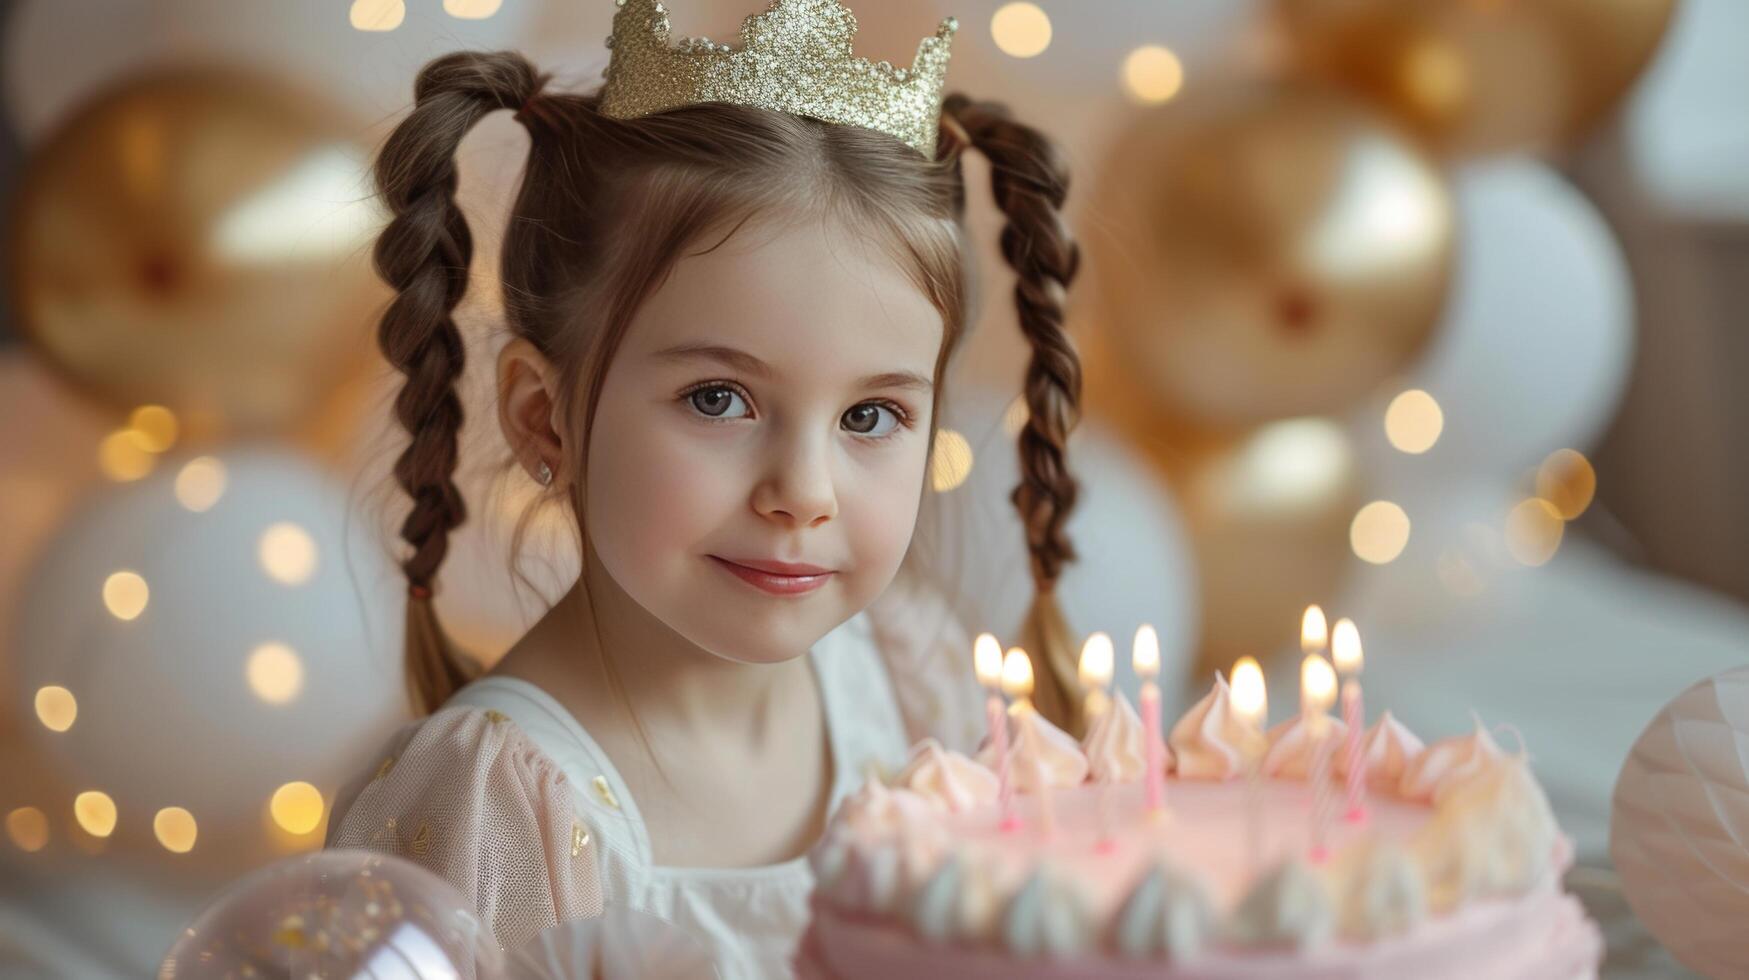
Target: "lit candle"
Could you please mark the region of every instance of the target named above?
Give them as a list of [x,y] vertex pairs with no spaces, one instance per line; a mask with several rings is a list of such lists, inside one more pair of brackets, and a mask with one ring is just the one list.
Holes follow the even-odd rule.
[[1003,691],[1013,700],[1011,711],[1015,716],[1032,764],[1033,781],[1039,801],[1041,828],[1046,837],[1054,835],[1055,825],[1051,795],[1042,760],[1042,748],[1038,743],[1035,709],[1030,700],[1034,685],[1034,674],[1030,659],[1023,649],[1016,647],[1008,651],[1003,663],[1002,678]]
[[1314,604],[1307,607],[1302,618],[1301,643],[1302,653],[1306,655],[1323,653],[1329,641],[1329,633],[1326,617],[1320,606]]
[[1146,804],[1149,810],[1158,811],[1164,808],[1164,748],[1161,720],[1160,691],[1155,681],[1159,671],[1160,660],[1158,638],[1153,626],[1144,623],[1138,628],[1133,641],[1132,664],[1135,673],[1142,682],[1140,690],[1141,713],[1144,731],[1146,774]]
[[[1107,690],[1113,676],[1115,655],[1114,646],[1108,634],[1096,631],[1085,641],[1079,663],[1079,680],[1085,692],[1085,713],[1090,730],[1110,707],[1110,699]],[[1096,793],[1096,805],[1099,828],[1098,851],[1109,852],[1115,849],[1115,839],[1111,832],[1109,794],[1110,780],[1101,781]]]
[[987,692],[986,709],[988,732],[994,754],[999,783],[1000,825],[1003,830],[1018,829],[1019,821],[1013,809],[1010,771],[1008,726],[1002,688],[1003,655],[999,642],[992,634],[982,633],[974,641],[974,663],[978,680]]
[[1311,859],[1321,862],[1326,857],[1331,813],[1334,806],[1334,791],[1330,777],[1333,744],[1329,736],[1329,721],[1327,710],[1334,702],[1336,687],[1335,673],[1327,659],[1316,653],[1306,655],[1302,663],[1302,711],[1308,734],[1313,740],[1313,759],[1308,778],[1312,782],[1313,802],[1311,844]]
[[1259,796],[1259,767],[1266,748],[1267,694],[1263,672],[1255,659],[1248,656],[1240,659],[1233,668],[1230,689],[1231,705],[1248,733],[1243,749],[1247,781],[1245,799],[1247,842],[1246,850],[1254,876],[1263,862],[1261,803]]
[[1332,653],[1335,669],[1342,678],[1341,691],[1342,716],[1347,730],[1345,749],[1346,776],[1345,790],[1346,808],[1345,819],[1356,824],[1366,820],[1366,764],[1361,750],[1365,717],[1359,677],[1363,666],[1363,652],[1357,628],[1349,618],[1342,618],[1335,624],[1332,636]]

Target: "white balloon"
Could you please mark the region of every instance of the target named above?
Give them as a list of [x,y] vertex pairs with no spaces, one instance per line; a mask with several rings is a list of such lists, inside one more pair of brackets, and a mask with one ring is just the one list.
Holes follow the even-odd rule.
[[1622,399],[1634,355],[1633,299],[1629,266],[1606,222],[1586,198],[1549,167],[1527,159],[1477,164],[1456,174],[1459,249],[1450,305],[1425,357],[1388,396],[1412,387],[1426,390],[1438,401],[1444,416],[1443,431],[1430,451],[1414,456],[1390,448],[1382,430],[1383,404],[1372,405],[1355,419],[1364,460],[1385,479],[1385,489],[1438,487],[1457,474],[1515,479],[1554,449],[1587,447],[1602,434]]
[[[76,788],[102,790],[117,803],[119,834],[150,842],[152,814],[170,805],[190,810],[199,828],[193,857],[269,853],[263,818],[274,790],[291,781],[309,782],[327,797],[409,714],[400,661],[403,583],[349,509],[346,491],[303,458],[275,448],[255,447],[222,452],[225,488],[210,509],[196,513],[180,504],[175,488],[179,467],[166,464],[145,480],[100,492],[69,519],[28,577],[16,623],[17,712],[30,718],[35,691],[48,684],[67,688],[78,704],[72,728],[56,733],[33,721],[25,730]],[[117,618],[128,604],[106,600],[106,581],[125,569],[146,582],[145,607],[132,619]]]
[[[1068,466],[1080,483],[1080,497],[1066,524],[1066,534],[1080,557],[1065,567],[1057,587],[1065,617],[1077,637],[1104,630],[1118,646],[1116,684],[1136,700],[1138,683],[1130,666],[1130,641],[1140,623],[1151,623],[1159,633],[1163,681],[1176,676],[1192,656],[1199,626],[1194,564],[1187,533],[1170,492],[1122,442],[1091,421],[1084,420],[1069,440]],[[957,592],[969,632],[992,632],[1006,643],[1014,642],[1034,591],[1022,523],[1008,496],[1019,480],[1017,442],[1001,422],[1009,405],[988,392],[957,391],[944,415],[944,426],[964,434],[973,448],[973,468],[964,485],[939,496],[940,509],[927,515],[918,532],[931,547],[942,549],[951,579],[964,582]]]
[[1620,773],[1613,797],[1610,853],[1634,912],[1659,941],[1689,968],[1714,977],[1749,975],[1749,943],[1743,942],[1742,925],[1749,917],[1749,786],[1749,667],[1736,667],[1691,686],[1657,714],[1635,744]]
[[1749,102],[1741,96],[1749,87],[1749,64],[1742,56],[1743,40],[1749,36],[1749,5],[1737,0],[1685,0],[1677,6],[1670,32],[1646,77],[1637,85],[1624,113],[1624,133],[1628,158],[1653,198],[1684,216],[1710,222],[1749,216]]
[[363,31],[350,25],[351,0],[322,3],[241,3],[229,0],[23,0],[13,9],[4,41],[6,106],[14,123],[30,142],[44,134],[65,114],[103,87],[140,70],[213,62],[250,67],[306,84],[367,119],[396,113],[412,104],[415,73],[429,59],[455,50],[515,47],[536,33],[531,23],[537,4],[512,0],[484,19],[464,19],[448,15],[439,0],[406,0],[404,20],[392,31]]

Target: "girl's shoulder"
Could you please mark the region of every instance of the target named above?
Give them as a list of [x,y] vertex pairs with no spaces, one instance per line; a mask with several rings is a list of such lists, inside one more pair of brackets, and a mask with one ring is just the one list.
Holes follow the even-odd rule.
[[443,877],[470,899],[501,945],[510,949],[557,922],[599,915],[603,906],[598,843],[588,823],[576,815],[573,790],[565,773],[503,712],[473,705],[453,704],[396,732],[368,769],[336,795],[325,846],[380,851],[412,860]]

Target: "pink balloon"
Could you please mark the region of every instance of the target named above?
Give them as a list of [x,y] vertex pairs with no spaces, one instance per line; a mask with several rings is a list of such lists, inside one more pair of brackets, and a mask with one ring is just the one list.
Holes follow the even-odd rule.
[[360,850],[319,851],[274,863],[239,880],[216,899],[178,938],[159,970],[159,980],[247,976],[369,978],[376,980],[454,980],[503,977],[503,951],[465,897],[444,879],[402,858]]

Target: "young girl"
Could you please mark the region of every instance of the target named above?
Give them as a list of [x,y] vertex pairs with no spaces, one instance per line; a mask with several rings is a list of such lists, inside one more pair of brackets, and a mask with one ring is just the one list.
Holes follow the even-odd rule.
[[[834,32],[855,23],[836,0],[778,0],[742,34],[758,65],[722,74],[729,51],[670,47],[661,4],[620,0],[606,85],[597,94],[548,94],[544,77],[516,53],[457,53],[429,63],[418,77],[416,106],[383,146],[374,175],[394,216],[374,250],[378,270],[399,292],[379,324],[382,351],[407,377],[394,411],[412,438],[393,471],[414,505],[404,524],[409,683],[427,718],[406,728],[335,801],[328,846],[388,850],[427,865],[463,890],[506,949],[555,923],[621,906],[664,918],[699,937],[725,978],[787,976],[812,882],[804,856],[834,805],[874,767],[902,765],[907,743],[927,733],[968,751],[982,722],[964,632],[933,629],[949,606],[905,566],[926,482],[946,369],[969,319],[962,154],[974,148],[990,160],[1023,329],[1035,352],[1026,376],[1020,507],[1043,594],[1071,553],[1061,527],[1075,492],[1061,453],[1078,408],[1080,367],[1062,329],[1062,301],[1079,256],[1059,217],[1067,179],[1050,143],[997,105],[939,93],[952,21],[920,48],[921,78],[851,60]],[[509,338],[498,359],[498,420],[518,464],[576,513],[584,568],[577,582],[487,675],[476,678],[445,640],[431,605],[448,533],[466,518],[455,482],[463,342],[451,315],[468,281],[471,235],[455,202],[455,150],[474,122],[495,109],[516,109],[532,144],[502,250]]]

